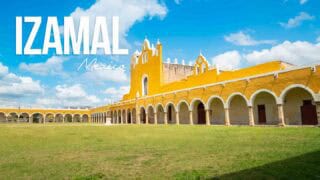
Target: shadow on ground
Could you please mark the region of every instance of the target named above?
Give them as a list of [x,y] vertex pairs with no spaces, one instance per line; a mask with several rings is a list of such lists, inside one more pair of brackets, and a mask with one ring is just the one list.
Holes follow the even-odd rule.
[[315,151],[317,152],[312,152],[295,157],[280,161],[275,162],[254,168],[241,171],[223,175],[218,177],[208,179],[320,179],[320,151]]

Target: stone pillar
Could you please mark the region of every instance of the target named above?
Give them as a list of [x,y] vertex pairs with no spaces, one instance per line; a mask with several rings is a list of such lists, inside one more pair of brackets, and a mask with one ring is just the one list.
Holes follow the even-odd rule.
[[180,112],[176,111],[176,124],[179,125],[180,124],[179,113]]
[[190,125],[193,125],[193,112],[191,111],[189,111],[189,117]]
[[[33,118],[31,117],[33,116],[29,117],[29,123],[33,123]],[[6,116],[6,118],[7,118],[7,117]]]
[[65,123],[65,119],[64,116],[66,115],[62,115],[62,122]]
[[140,124],[140,113],[136,113],[136,123],[139,124]]
[[146,124],[149,124],[149,116],[147,112],[145,113],[146,117]]
[[225,108],[225,124],[226,126],[230,126],[230,119],[229,112],[229,108]]
[[205,111],[206,115],[205,117],[206,123],[206,125],[210,125],[210,109],[206,109]]
[[47,123],[46,122],[46,114],[44,114],[43,117],[43,124]]
[[279,126],[285,126],[285,121],[284,116],[283,105],[281,104],[276,105],[278,106],[278,112]]
[[154,112],[154,124],[158,124],[157,113],[158,112]]
[[167,126],[168,122],[167,112],[164,112],[164,124],[166,124]]
[[318,124],[316,125],[320,126],[320,102],[316,102],[317,118],[318,122]]
[[254,114],[253,107],[251,106],[248,107],[249,119],[249,124],[250,126],[254,126],[255,125]]
[[130,124],[133,124],[133,114],[131,109],[130,114]]

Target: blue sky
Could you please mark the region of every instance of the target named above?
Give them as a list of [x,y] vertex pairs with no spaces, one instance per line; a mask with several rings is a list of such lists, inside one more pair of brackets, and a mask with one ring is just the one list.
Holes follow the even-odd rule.
[[[111,0],[80,0],[71,0],[59,2],[55,0],[32,0],[28,1],[12,0],[1,4],[0,9],[0,102],[3,106],[52,107],[83,106],[96,106],[117,100],[128,90],[130,57],[135,50],[139,50],[145,37],[155,44],[158,38],[163,45],[164,60],[177,58],[180,63],[183,58],[187,63],[194,61],[200,51],[206,57],[210,64],[217,64],[220,68],[235,69],[272,60],[279,59],[299,65],[319,63],[320,57],[320,0],[260,0],[256,1],[240,0],[229,1],[225,0],[172,0],[168,1],[146,0],[120,0],[115,2]],[[15,52],[15,16],[39,16],[43,17],[43,23],[37,36],[34,47],[41,47],[43,42],[46,20],[47,16],[57,16],[62,27],[64,16],[72,16],[76,18],[81,15],[98,16],[109,16],[116,15],[120,17],[120,45],[129,49],[129,56],[108,56],[104,55],[90,56],[80,55],[56,56],[54,51],[49,51],[49,55],[26,55],[18,56]],[[108,66],[107,70],[86,72],[84,69],[76,70],[85,58],[91,59],[97,58],[99,62]],[[30,32],[31,25],[24,25],[24,34],[26,38]]]

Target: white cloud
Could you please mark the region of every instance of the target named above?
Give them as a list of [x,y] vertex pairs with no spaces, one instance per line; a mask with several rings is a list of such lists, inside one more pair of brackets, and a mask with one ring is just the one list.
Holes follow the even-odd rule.
[[108,81],[120,82],[124,82],[128,79],[126,74],[124,65],[122,65],[118,67],[115,66],[98,63],[96,63],[92,68],[86,71],[83,75],[84,78],[98,83]]
[[117,89],[115,87],[111,87],[104,90],[103,93],[107,95],[109,97],[104,100],[104,101],[108,102],[112,102],[120,100],[123,96],[123,95],[128,93],[130,89],[130,87],[128,86],[122,86]]
[[90,95],[84,90],[80,84],[76,84],[71,86],[63,85],[57,85],[55,88],[55,96],[50,98],[40,98],[36,99],[36,104],[41,107],[58,107],[58,106],[62,107],[75,106],[75,107],[92,106],[96,105],[101,102],[99,98],[94,95]]
[[251,46],[263,44],[273,44],[277,41],[271,40],[256,40],[252,38],[249,34],[245,34],[245,33],[241,31],[237,33],[232,33],[229,35],[224,37],[224,38],[226,41],[236,45],[243,46]]
[[[110,30],[112,16],[119,16],[120,20],[119,34],[120,36],[120,43],[127,44],[126,39],[125,40],[126,35],[129,30],[136,22],[141,21],[146,17],[152,18],[153,17],[158,17],[162,18],[166,16],[167,12],[168,11],[166,7],[163,3],[159,3],[158,0],[116,0],[118,1],[112,0],[97,0],[92,6],[87,9],[83,9],[78,7],[71,13],[71,16],[77,19],[82,16],[89,16],[91,21],[92,22],[96,16],[106,16],[108,20],[108,26]],[[91,22],[90,26],[92,30],[94,26]]]
[[320,42],[320,36],[315,40],[318,42]]
[[300,3],[301,5],[307,3],[309,1],[307,0],[300,0]]
[[212,58],[212,63],[217,65],[220,69],[226,70],[230,70],[235,69],[239,67],[241,62],[241,56],[239,52],[237,51],[229,51],[222,54],[216,56]]
[[269,49],[265,49],[258,51],[254,51],[243,56],[250,64],[255,64],[273,60],[281,60],[292,63],[297,65],[310,64],[320,61],[320,43],[318,44],[314,44],[304,41],[298,41],[294,42],[286,41],[281,44],[275,46]]
[[289,19],[288,22],[284,23],[280,23],[281,26],[287,28],[293,28],[299,26],[305,21],[309,21],[314,19],[315,17],[308,14],[309,13],[304,12],[300,12],[300,14],[294,17]]
[[9,72],[8,66],[4,66],[0,61],[0,97],[3,98],[8,99],[26,97],[34,95],[38,95],[43,93],[43,87],[41,86],[39,81],[34,81],[31,77],[19,76],[15,74]]
[[29,63],[31,64],[22,63],[19,65],[19,69],[25,71],[30,72],[35,74],[44,76],[47,75],[59,75],[63,74],[63,63],[66,59],[65,57],[57,56],[52,56],[54,57],[50,57],[46,62],[42,63]]

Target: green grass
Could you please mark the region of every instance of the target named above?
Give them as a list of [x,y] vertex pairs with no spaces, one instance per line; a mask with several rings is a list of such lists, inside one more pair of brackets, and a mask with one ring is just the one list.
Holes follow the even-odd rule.
[[320,128],[302,127],[279,128],[275,127],[237,127],[175,126],[130,125],[116,126],[79,125],[44,125],[2,124],[0,128],[0,179],[169,179],[204,179],[208,178],[231,179],[320,179]]

